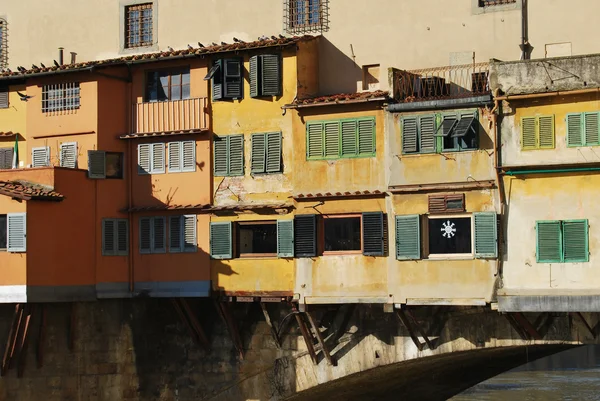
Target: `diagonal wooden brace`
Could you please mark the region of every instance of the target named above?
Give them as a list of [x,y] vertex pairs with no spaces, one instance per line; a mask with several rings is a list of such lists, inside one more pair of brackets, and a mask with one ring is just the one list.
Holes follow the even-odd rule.
[[315,337],[316,337],[322,351],[329,365],[333,366],[337,366],[337,363],[333,359],[325,343],[319,328],[315,323],[314,319],[309,312],[304,312],[315,333]]

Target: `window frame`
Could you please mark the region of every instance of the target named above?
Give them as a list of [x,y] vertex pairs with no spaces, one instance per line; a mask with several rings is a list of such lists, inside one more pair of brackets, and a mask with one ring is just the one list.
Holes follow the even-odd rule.
[[[329,0],[284,0],[284,30],[290,34],[298,34],[314,32],[321,32],[328,31],[329,27]],[[311,10],[311,2],[317,2],[317,11]],[[314,22],[312,20],[316,13],[318,21]],[[303,15],[302,21],[299,20],[298,15]],[[297,11],[303,9],[302,13]]]
[[[81,108],[81,86],[80,82],[62,82],[57,84],[47,84],[42,86],[42,99],[41,103],[42,113],[47,114],[51,114],[61,112],[73,112]],[[50,94],[54,94],[52,98],[50,98]]]
[[[363,231],[363,213],[349,213],[347,214],[335,214],[321,215],[318,224],[317,235],[318,243],[318,247],[322,252],[318,252],[317,256],[321,256],[344,255],[363,255],[364,244]],[[359,218],[360,250],[342,251],[325,251],[325,222],[329,219],[340,219],[343,218]]]
[[[536,262],[541,264],[546,263],[558,263],[562,264],[567,263],[589,263],[589,219],[570,219],[568,220],[536,220],[535,230],[536,232]],[[586,223],[585,238],[585,258],[579,259],[571,259],[567,260],[565,256],[565,246],[564,223]],[[540,259],[539,227],[540,223],[560,223],[560,228],[559,232],[560,240],[560,259]]]
[[[476,259],[475,250],[475,221],[473,213],[454,213],[456,214],[434,215],[426,215],[423,228],[426,234],[422,236],[425,241],[423,248],[424,259],[437,260],[452,260],[456,259],[461,260],[472,259]],[[430,242],[429,238],[430,234],[429,227],[429,219],[435,219],[466,218],[466,217],[470,218],[470,225],[471,231],[470,235],[471,239],[471,253],[434,254],[430,253]]]
[[[323,160],[354,159],[359,158],[371,158],[377,156],[377,122],[375,116],[367,116],[363,117],[324,120],[307,121],[305,124],[306,148],[306,161]],[[356,122],[356,153],[348,155],[343,155],[342,144],[342,124],[345,122]],[[358,145],[360,140],[359,125],[360,121],[367,121],[372,122],[373,131],[372,135],[373,153],[361,153]],[[338,125],[337,141],[338,145],[338,152],[337,156],[326,156],[326,133],[325,124],[331,124],[336,122]],[[310,142],[309,127],[312,125],[321,125],[321,132],[322,156],[310,156]]]
[[[566,133],[566,143],[568,148],[576,148],[587,147],[600,146],[600,112],[590,111],[592,112],[581,112],[567,113],[565,117]],[[597,141],[588,143],[588,138],[586,130],[588,115],[596,115],[597,130],[596,135]],[[571,134],[570,136],[571,129],[569,120],[573,117],[577,117],[580,119],[578,128],[581,142],[580,144],[573,144],[571,140]]]
[[[156,103],[170,101],[179,101],[191,99],[191,80],[190,65],[186,66],[181,66],[170,68],[164,68],[145,71],[144,102]],[[160,83],[161,73],[166,73],[168,80],[167,84],[168,92],[166,99],[160,99],[158,96],[158,88],[163,86]],[[157,98],[155,99],[151,99],[149,90],[150,86],[150,76],[156,73],[156,80],[155,82]],[[173,87],[180,87],[180,99],[173,99],[171,96]],[[183,97],[183,87],[188,85],[188,97]],[[179,76],[180,81],[179,84],[173,84],[172,81],[174,76]],[[184,75],[188,75],[188,81],[185,85],[183,79]]]
[[[233,242],[233,252],[236,257],[240,259],[265,258],[278,258],[277,247],[277,220],[260,220],[258,221],[239,221],[235,222],[234,232],[232,240]],[[276,248],[274,253],[242,253],[240,249],[241,248],[240,243],[241,236],[240,232],[240,228],[244,226],[249,226],[251,225],[274,225],[276,230],[275,229],[275,234]]]
[[[156,5],[154,1],[145,1],[141,2],[135,2],[123,5],[123,48],[128,50],[131,49],[146,48],[154,45],[155,31],[155,7]],[[150,8],[149,35],[148,41],[143,41],[144,32],[143,29],[143,10],[146,10]],[[131,31],[130,13],[133,11],[138,11],[139,15],[136,22],[138,26],[137,32]],[[137,36],[138,41],[137,42],[133,40]]]

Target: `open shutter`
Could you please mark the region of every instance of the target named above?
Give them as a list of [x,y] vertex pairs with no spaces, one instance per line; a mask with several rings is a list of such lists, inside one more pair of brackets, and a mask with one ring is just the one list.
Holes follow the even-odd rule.
[[9,107],[9,93],[7,88],[0,88],[0,109],[7,108]]
[[242,64],[240,59],[225,59],[224,62],[224,98],[230,98],[237,99],[242,98],[242,93],[243,87],[242,82]]
[[162,253],[166,252],[166,221],[165,217],[152,217],[153,225],[153,247],[152,251],[155,253]]
[[261,82],[262,86],[261,91],[261,95],[266,96],[277,96],[281,94],[281,64],[279,55],[273,54],[265,54],[260,57],[262,67],[260,73],[262,76]]
[[233,176],[244,176],[244,135],[228,135],[229,147],[227,153],[229,162],[228,171],[228,175]]
[[183,243],[182,250],[186,252],[192,252],[196,251],[197,245],[197,215],[185,215],[182,217],[183,221]]
[[105,161],[106,157],[106,152],[97,150],[89,150],[88,153],[88,178],[93,179],[102,179],[106,178],[106,171],[105,167],[106,165]]
[[41,147],[37,148],[32,148],[32,167],[43,167],[51,165],[49,161],[50,159],[50,151],[49,147]]
[[214,176],[228,176],[228,166],[227,137],[217,137],[215,136],[213,141],[214,149]]
[[341,125],[339,121],[331,121],[323,123],[324,131],[324,158],[336,158],[340,157],[340,125]]
[[495,258],[498,256],[497,235],[497,215],[492,212],[483,212],[479,213],[474,213],[475,241],[475,256],[478,258]]
[[213,259],[232,259],[232,222],[217,222],[215,223],[210,223],[210,254]]
[[374,155],[376,150],[375,145],[375,119],[358,119],[358,154],[367,156]]
[[129,250],[129,231],[128,224],[129,226],[129,221],[125,219],[119,219],[115,221],[117,225],[116,230],[116,238],[117,236],[116,247],[117,247],[116,252],[119,255],[127,255]]
[[588,262],[589,258],[588,233],[588,220],[571,220],[569,221],[563,221],[562,225],[563,227],[563,240],[564,262]]
[[64,143],[60,145],[60,166],[68,168],[77,168],[77,153],[78,155],[77,146],[77,142],[71,142],[69,143]]
[[536,117],[523,117],[521,120],[521,131],[522,149],[527,150],[532,149],[536,149],[538,146],[538,140],[536,132]]
[[294,258],[294,220],[277,220],[277,249],[278,257],[283,258]]
[[7,216],[7,252],[26,252],[26,213],[9,213]]
[[421,255],[420,238],[420,215],[407,215],[405,216],[396,216],[396,259],[401,260],[413,260],[420,259]]
[[562,233],[560,221],[539,221],[536,223],[537,235],[537,262],[545,263],[562,262]]
[[539,116],[539,144],[540,148],[545,149],[550,149],[555,147],[554,122],[554,116]]
[[316,215],[296,215],[294,221],[294,233],[295,255],[297,257],[315,257],[317,252],[316,243]]
[[165,143],[152,143],[152,154],[151,163],[152,161],[151,172],[154,174],[161,173],[165,172]]
[[382,212],[366,212],[362,214],[362,224],[363,246],[363,254],[367,256],[384,256],[384,216]]
[[139,218],[139,241],[140,253],[146,254],[147,253],[151,253],[152,247],[151,248],[152,243],[151,236],[151,218],[147,217]]
[[265,173],[266,151],[266,134],[252,134],[251,141],[251,173]]
[[259,81],[259,56],[251,56],[249,62],[249,67],[250,89],[250,97],[256,97],[260,95],[258,90],[261,83]]
[[312,122],[306,124],[307,136],[307,142],[306,146],[307,152],[307,159],[318,158],[323,157],[324,148],[323,127],[323,123],[318,123]]
[[582,113],[574,113],[572,114],[567,114],[566,118],[567,128],[567,146],[583,146],[582,123]]
[[599,139],[599,112],[590,112],[584,114],[584,124],[585,144],[588,146],[596,145],[600,144]]
[[185,141],[181,143],[182,153],[182,172],[194,172],[196,169],[196,154],[195,156],[196,142],[194,141]]
[[182,248],[181,238],[182,234],[182,216],[169,216],[169,252],[174,253],[181,252]]
[[138,174],[149,174],[151,170],[151,144],[138,144]]
[[341,156],[344,157],[352,156],[356,156],[357,152],[357,124],[356,120],[346,120],[341,122]]
[[102,219],[102,255],[109,256],[116,254],[116,240],[115,236],[116,230],[115,223],[116,223],[114,219]]
[[266,172],[272,173],[281,172],[282,145],[282,136],[280,132],[276,132],[272,133],[266,133],[266,144],[267,148],[266,153]]
[[223,60],[216,60],[207,77],[212,78],[213,100],[219,100],[223,99],[224,92],[223,89],[224,85],[223,84],[224,69]]
[[168,150],[168,172],[182,172],[182,142],[171,142],[167,144]]
[[455,129],[458,122],[457,116],[454,114],[450,115],[443,115],[442,120],[441,126],[437,127],[435,136],[447,137],[452,134]]
[[413,117],[407,117],[402,120],[402,153],[414,153],[418,151],[418,145],[417,122],[417,118]]
[[429,115],[425,116],[421,116],[419,119],[420,141],[420,151],[424,153],[435,152],[436,146],[435,134],[436,130],[436,126],[435,115]]

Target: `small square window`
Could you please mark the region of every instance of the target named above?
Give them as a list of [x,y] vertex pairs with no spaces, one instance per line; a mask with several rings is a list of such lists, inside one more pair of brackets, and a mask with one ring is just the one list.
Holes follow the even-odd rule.
[[459,216],[461,217],[428,218],[428,228],[429,250],[429,255],[457,255],[472,254],[473,250],[472,231],[472,220],[470,216]]
[[323,32],[328,30],[328,0],[284,0],[284,8],[285,28],[288,33],[300,33]]
[[106,152],[106,157],[105,161],[106,165],[106,179],[123,179],[123,152]]
[[153,45],[153,7],[152,3],[146,3],[142,4],[127,6],[125,8],[125,48],[135,48]]
[[189,99],[190,95],[190,71],[189,67],[171,70],[151,71],[147,73],[146,80],[146,87],[145,100],[151,102],[180,100]]
[[341,252],[346,253],[359,252],[362,250],[361,229],[361,216],[324,216],[323,221],[324,243],[323,254]]
[[266,222],[238,223],[238,230],[239,246],[238,250],[240,257],[272,256],[276,256],[277,252],[277,225],[275,221],[269,221]]

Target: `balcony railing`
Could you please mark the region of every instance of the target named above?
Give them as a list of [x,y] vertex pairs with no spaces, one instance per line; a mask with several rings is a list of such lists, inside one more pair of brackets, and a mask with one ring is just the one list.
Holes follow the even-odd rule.
[[462,98],[490,94],[488,79],[489,69],[489,63],[473,63],[473,64],[439,67],[408,71],[398,70],[393,70],[394,97],[398,102],[411,102],[431,100]]
[[134,103],[132,113],[132,134],[157,133],[196,130],[203,130],[208,129],[207,98],[191,98],[191,99],[157,102]]

